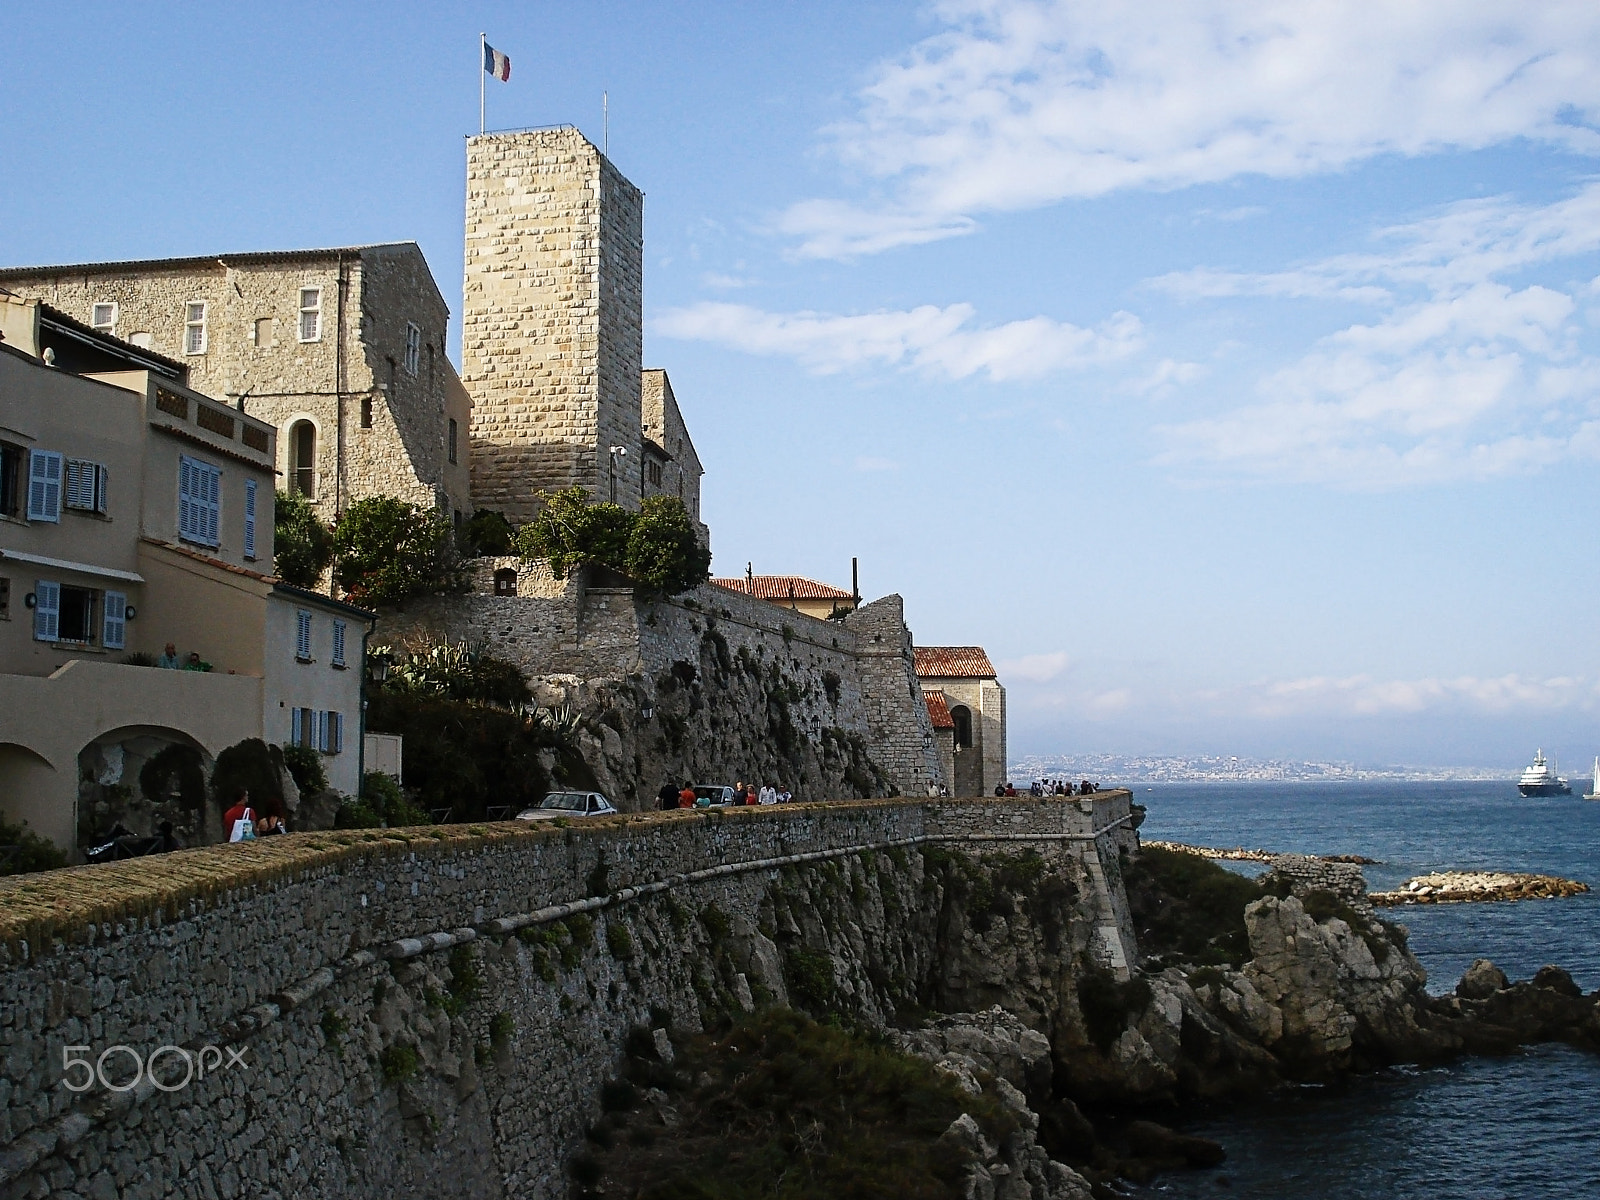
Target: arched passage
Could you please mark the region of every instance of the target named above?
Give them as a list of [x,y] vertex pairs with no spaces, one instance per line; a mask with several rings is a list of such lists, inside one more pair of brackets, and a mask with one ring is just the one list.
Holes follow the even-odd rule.
[[34,833],[55,840],[50,800],[59,786],[58,773],[49,761],[34,751],[14,743],[0,743],[0,814],[7,822],[25,824]]
[[973,714],[967,705],[958,704],[950,706],[950,713],[954,727],[954,778],[951,783],[957,796],[974,796],[983,792],[982,768],[982,756],[975,742]]
[[153,836],[164,822],[170,822],[177,837],[189,846],[207,841],[206,785],[213,759],[193,737],[179,730],[155,725],[129,725],[100,734],[83,747],[78,756],[77,842],[82,845],[101,839],[118,825],[138,836]]

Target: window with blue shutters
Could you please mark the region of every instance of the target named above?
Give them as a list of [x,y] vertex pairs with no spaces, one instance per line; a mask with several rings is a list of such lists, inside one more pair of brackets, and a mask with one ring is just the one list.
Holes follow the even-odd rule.
[[332,623],[332,642],[331,665],[337,668],[344,668],[346,664],[345,652],[346,622],[335,619]]
[[311,634],[312,614],[306,610],[297,610],[296,615],[297,625],[296,658],[302,662],[311,662]]
[[65,477],[66,485],[64,499],[65,507],[104,515],[107,510],[106,497],[108,478],[108,471],[104,465],[87,460],[67,459],[65,463]]
[[34,635],[36,640],[51,642],[59,640],[60,597],[61,587],[57,582],[40,580],[35,583]]
[[103,646],[108,649],[123,649],[125,643],[126,595],[120,592],[106,591],[104,595],[103,638]]
[[244,550],[244,558],[252,560],[256,559],[256,506],[257,484],[255,480],[246,480],[245,487]]
[[28,505],[28,517],[29,521],[59,522],[62,500],[62,489],[64,469],[64,456],[59,452],[32,450],[30,454],[30,467]]
[[186,456],[180,456],[179,505],[179,533],[181,539],[212,547],[220,545],[220,468]]
[[326,713],[327,743],[324,751],[329,754],[339,754],[343,748],[343,715],[336,711],[330,711]]

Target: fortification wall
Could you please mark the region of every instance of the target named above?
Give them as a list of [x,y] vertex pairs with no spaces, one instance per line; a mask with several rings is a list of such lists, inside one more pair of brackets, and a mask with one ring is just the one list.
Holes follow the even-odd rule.
[[[0,881],[0,1194],[7,1197],[466,1196],[565,1197],[564,1163],[597,1113],[600,1084],[615,1067],[629,1029],[653,1023],[696,1029],[706,1013],[787,998],[793,954],[823,955],[841,1004],[879,1023],[913,998],[914,980],[934,967],[937,917],[912,919],[923,874],[919,846],[948,845],[971,852],[1037,850],[1068,875],[1093,917],[1107,966],[1131,959],[1104,881],[1131,837],[1126,792],[1076,799],[922,803],[870,802],[617,818],[559,828],[510,825],[295,836]],[[159,1047],[220,1048],[204,1077],[191,1077],[177,1048],[159,1054],[156,1078],[119,1093],[96,1081],[79,1094],[61,1084],[83,1076],[63,1061],[87,1058],[119,1086]],[[864,898],[819,918],[806,897],[821,889]]]

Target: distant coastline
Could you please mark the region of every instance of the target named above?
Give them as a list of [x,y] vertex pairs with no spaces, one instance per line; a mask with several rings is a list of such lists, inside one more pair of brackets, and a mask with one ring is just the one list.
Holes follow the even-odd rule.
[[1384,781],[1413,782],[1516,782],[1520,768],[1384,766],[1365,767],[1346,762],[1299,762],[1224,756],[1130,756],[1106,754],[1023,756],[1013,761],[1009,769],[1013,781],[1025,783],[1034,779],[1090,779],[1098,783],[1235,782],[1357,782]]

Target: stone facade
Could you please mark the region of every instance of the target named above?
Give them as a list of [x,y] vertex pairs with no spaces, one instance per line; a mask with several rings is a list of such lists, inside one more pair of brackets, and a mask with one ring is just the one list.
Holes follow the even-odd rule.
[[536,493],[582,484],[597,498],[636,508],[640,497],[643,196],[576,128],[560,128],[475,136],[468,140],[462,377],[475,401],[472,487],[477,503],[521,523],[536,514]]
[[643,371],[641,389],[642,421],[641,496],[667,495],[679,498],[701,533],[703,542],[709,545],[709,531],[701,519],[700,504],[701,479],[704,470],[676,400],[666,370],[652,369]]
[[924,687],[941,692],[954,723],[941,740],[941,751],[947,765],[953,796],[991,795],[995,787],[1007,782],[1006,735],[1006,693],[981,647],[918,647],[916,668]]
[[472,405],[444,351],[449,310],[414,242],[338,249],[240,254],[211,257],[0,270],[0,286],[44,301],[88,324],[105,316],[114,335],[185,363],[190,385],[278,427],[277,466],[285,489],[308,491],[324,519],[332,519],[354,500],[381,494],[470,515],[469,443]]
[[[919,848],[941,846],[968,856],[1038,851],[1073,902],[1060,954],[1130,961],[1135,954],[1114,866],[1131,841],[1126,792],[1085,801],[849,804],[652,815],[559,829],[506,824],[465,829],[293,835],[48,877],[45,895],[20,880],[0,881],[0,1195],[7,1197],[424,1196],[561,1198],[570,1194],[566,1166],[598,1112],[601,1085],[619,1065],[630,1029],[669,1019],[674,1030],[695,1031],[724,1011],[788,999],[789,955],[799,948],[827,962],[839,1008],[880,1029],[928,983],[956,974],[974,995],[975,973],[1024,957],[994,952],[1001,926],[945,949],[948,912]],[[93,1075],[96,1062],[118,1086],[164,1045],[155,1081],[112,1094]],[[1017,1011],[1057,1037],[1030,991]],[[195,1055],[218,1046],[204,1073],[186,1072],[181,1047]],[[75,1094],[82,1070],[62,1066],[70,1057],[89,1058],[90,1087]]]

